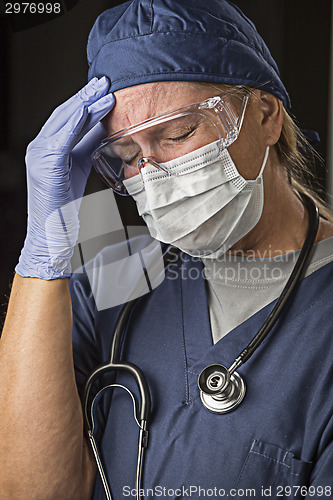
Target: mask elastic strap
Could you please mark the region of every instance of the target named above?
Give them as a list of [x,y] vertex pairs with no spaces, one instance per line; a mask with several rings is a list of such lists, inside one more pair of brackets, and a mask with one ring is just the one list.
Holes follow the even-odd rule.
[[257,178],[261,177],[262,175],[267,162],[269,151],[269,146],[266,147],[268,148],[266,148],[264,157],[262,165],[259,173]]

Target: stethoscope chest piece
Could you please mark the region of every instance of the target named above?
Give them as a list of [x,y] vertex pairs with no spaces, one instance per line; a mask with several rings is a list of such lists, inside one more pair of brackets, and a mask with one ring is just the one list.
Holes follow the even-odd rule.
[[239,405],[245,396],[246,388],[245,383],[241,376],[236,372],[234,372],[230,375],[229,371],[225,366],[218,364],[213,364],[205,368],[200,374],[198,380],[198,384],[200,391],[200,398],[205,408],[214,413],[223,414],[231,411]]

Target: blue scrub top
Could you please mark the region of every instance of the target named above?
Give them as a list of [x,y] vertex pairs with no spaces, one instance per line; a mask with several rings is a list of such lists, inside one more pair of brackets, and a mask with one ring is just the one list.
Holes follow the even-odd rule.
[[[220,363],[228,367],[261,327],[275,303],[268,305],[213,345],[201,261],[185,256],[168,272],[162,284],[150,293],[138,299],[128,323],[121,357],[138,365],[146,376],[151,393],[152,407],[149,429],[149,444],[145,453],[142,498],[199,498],[203,496],[214,498],[228,497],[237,498],[333,498],[333,334],[332,311],[333,297],[333,263],[326,265],[302,281],[287,310],[281,316],[272,331],[248,362],[238,370],[247,383],[247,393],[241,405],[235,411],[222,415],[213,414],[202,406],[197,385],[198,374],[209,364]],[[114,500],[134,497],[135,475],[138,435],[138,428],[134,420],[131,399],[124,390],[109,390],[100,399],[95,413],[97,438]],[[71,283],[74,317],[74,360],[79,392],[91,370],[108,361],[112,334],[120,307],[97,311],[89,284],[84,274],[73,276]],[[137,395],[135,383],[126,374],[120,373],[115,382],[126,385]],[[101,482],[97,477],[93,500],[105,500]],[[106,376],[102,382],[109,383],[114,381]]]

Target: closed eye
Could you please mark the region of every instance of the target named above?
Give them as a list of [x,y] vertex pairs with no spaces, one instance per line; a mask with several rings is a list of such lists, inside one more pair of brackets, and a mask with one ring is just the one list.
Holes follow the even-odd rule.
[[122,158],[122,159],[125,164],[129,166],[133,166],[134,162],[136,164],[139,158],[142,157],[142,154],[138,154],[141,152],[137,153],[133,156],[130,158],[126,158],[128,157]]
[[129,166],[137,166],[137,160],[143,156],[141,150],[142,149],[138,147],[134,148],[133,147],[129,148],[117,147],[116,153],[122,161],[125,164]]
[[179,142],[186,139],[186,138],[190,137],[197,128],[197,125],[191,127],[185,132],[178,136],[175,136],[166,138],[166,140],[168,140],[174,142]]

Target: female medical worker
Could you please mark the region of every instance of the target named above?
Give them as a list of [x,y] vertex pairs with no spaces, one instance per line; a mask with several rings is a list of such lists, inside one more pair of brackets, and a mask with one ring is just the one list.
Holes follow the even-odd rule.
[[[332,497],[333,475],[332,292],[332,223],[322,216],[306,275],[267,338],[238,372],[246,381],[247,391],[241,404],[232,411],[220,415],[210,411],[201,403],[197,381],[201,370],[215,362],[229,367],[263,324],[290,274],[308,231],[309,211],[296,193],[305,191],[295,170],[299,164],[294,126],[284,109],[289,107],[289,99],[270,54],[250,21],[232,4],[224,0],[148,0],[132,0],[102,14],[93,27],[88,43],[89,85],[56,110],[27,150],[28,202],[28,232],[18,265],[1,344],[0,427],[1,499],[81,500],[106,498],[84,433],[80,396],[85,381],[92,369],[108,360],[113,329],[120,307],[98,310],[85,273],[75,274],[71,280],[71,302],[68,282],[69,262],[78,232],[77,204],[70,203],[82,196],[90,164],[90,156],[103,138],[162,113],[171,113],[145,126],[127,130],[124,137],[106,141],[102,149],[127,162],[125,179],[107,177],[115,189],[126,189],[133,195],[152,235],[183,250],[172,262],[161,285],[138,299],[127,324],[122,359],[137,364],[146,375],[152,400],[148,444],[145,456],[141,497],[196,498],[203,496],[325,498]],[[96,439],[113,498],[134,497],[138,432],[127,394],[120,389],[106,392],[95,414]],[[115,379],[135,393],[137,389],[124,372]],[[57,214],[66,205],[66,232]],[[72,352],[72,303],[74,311],[74,364]],[[186,107],[186,114],[170,112]],[[97,124],[103,118],[104,132]]]

